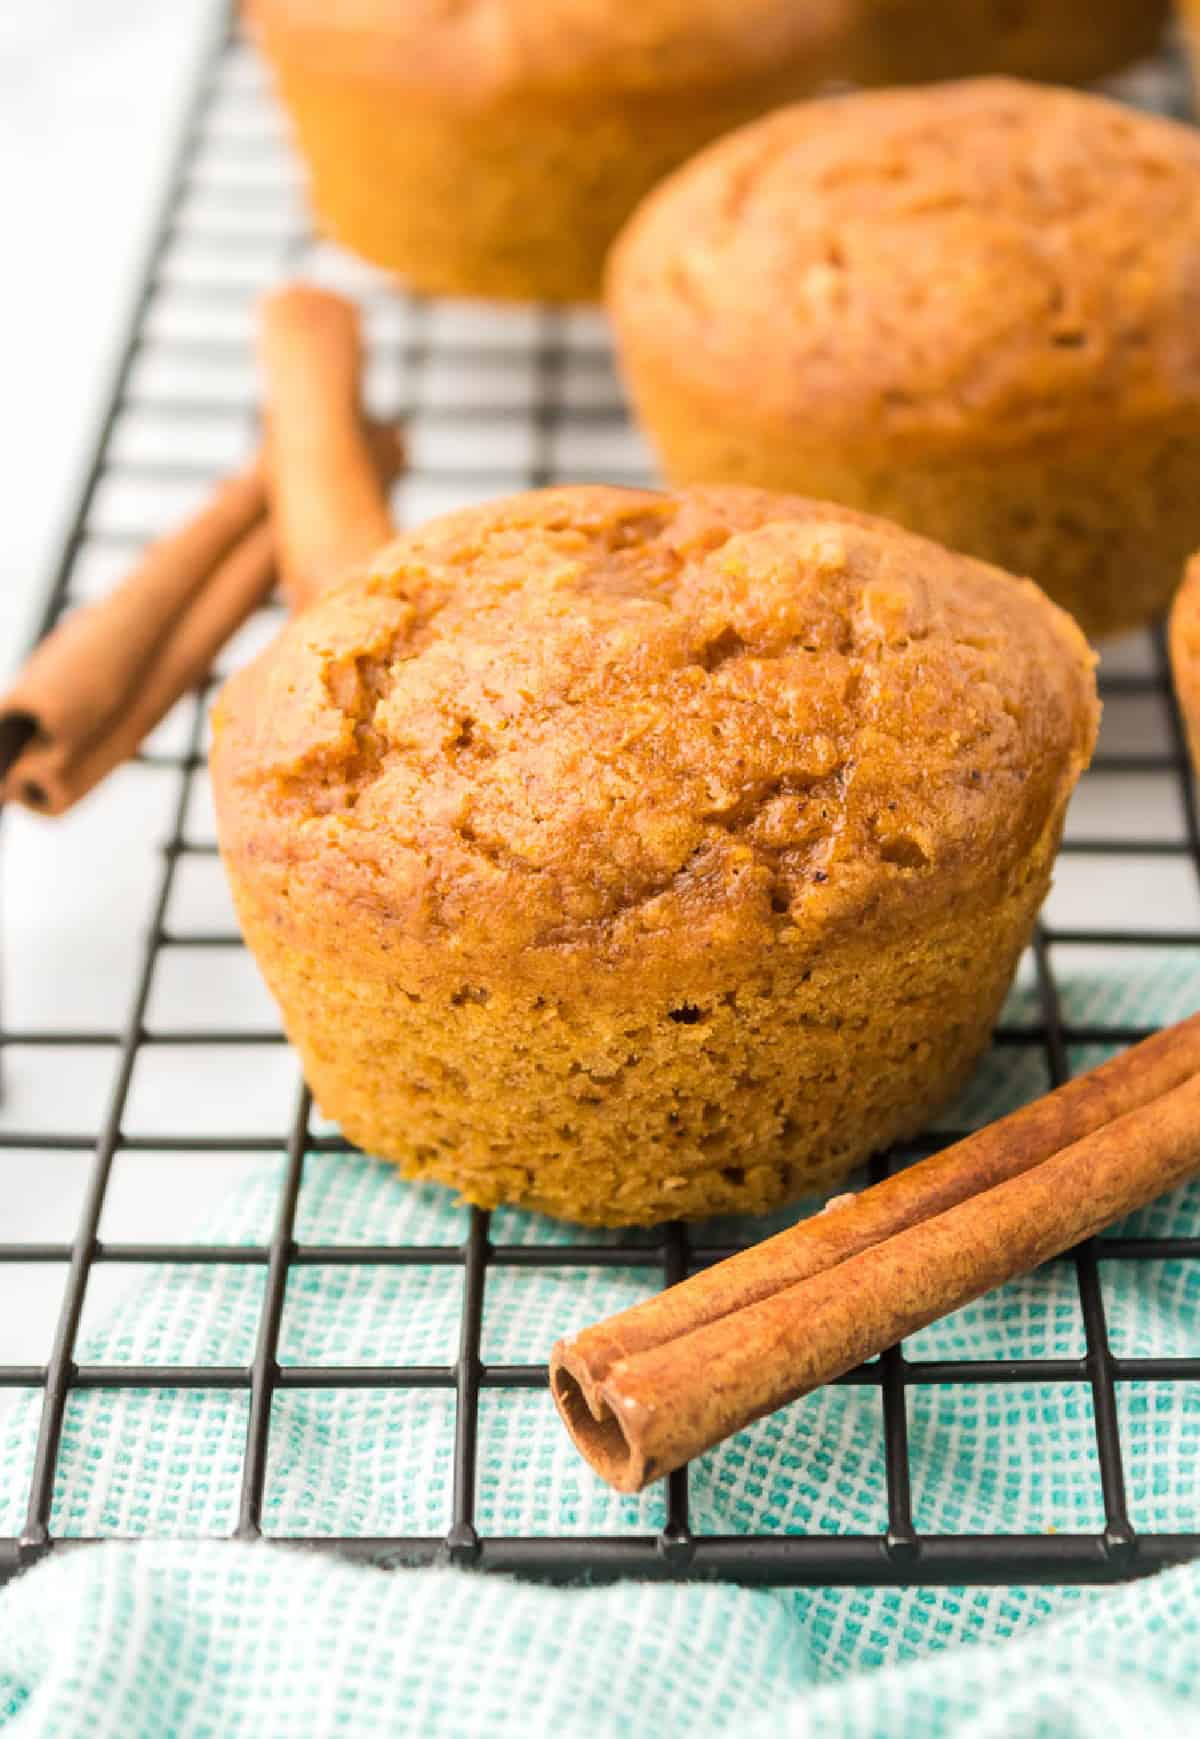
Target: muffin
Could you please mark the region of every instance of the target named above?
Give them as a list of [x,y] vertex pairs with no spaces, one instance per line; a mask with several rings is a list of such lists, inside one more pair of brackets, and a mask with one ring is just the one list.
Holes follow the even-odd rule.
[[811,90],[834,69],[831,54],[843,44],[848,0],[469,0],[453,5],[444,0],[343,0],[335,8],[312,0],[248,0],[247,12],[274,72],[307,166],[316,219],[334,238],[423,291],[505,298],[578,299],[598,297],[604,254],[622,221],[656,181],[710,140],[770,108]]
[[595,486],[535,492],[438,519],[385,550],[368,577],[324,595],[220,695],[212,762],[221,846],[240,918],[321,1106],[356,1143],[485,1207],[507,1202],[602,1226],[768,1208],[832,1181],[892,1138],[912,1134],[963,1080],[984,1044],[1048,884],[1067,798],[1092,748],[1098,718],[1091,657],[1076,627],[1034,587],[894,527],[832,506],[745,489],[700,489],[673,496]]
[[1016,5],[983,0],[857,0],[857,23],[846,61],[846,74],[864,84],[918,82],[983,74],[1009,74],[1068,84],[1090,82],[1154,52],[1160,43],[1168,11],[1167,0],[1019,0]]
[[1200,556],[1195,556],[1189,563],[1172,607],[1169,625],[1169,654],[1175,690],[1194,768],[1200,771]]
[[848,96],[785,109],[718,143],[660,187],[638,211],[614,250],[607,285],[629,391],[672,480],[745,482],[818,495],[891,517],[940,541],[1033,577],[1095,637],[1140,624],[1166,606],[1186,555],[1200,543],[1200,137],[1190,128],[1077,93],[991,80]]

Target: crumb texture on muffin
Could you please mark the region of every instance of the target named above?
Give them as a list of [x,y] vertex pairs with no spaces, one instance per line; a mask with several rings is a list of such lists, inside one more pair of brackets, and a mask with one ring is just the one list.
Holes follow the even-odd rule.
[[1029,585],[832,509],[749,491],[703,491],[691,499],[597,489],[536,495],[440,521],[392,546],[368,580],[333,595],[291,627],[269,659],[261,699],[244,708],[261,672],[237,678],[223,708],[243,816],[272,830],[294,876],[354,878],[360,911],[417,943],[453,933],[460,951],[578,948],[613,964],[654,938],[738,925],[791,939],[879,905],[892,918],[903,903],[878,897],[915,868],[934,898],[942,875],[1021,856],[1039,833],[1060,792],[1062,747],[1076,729],[1083,676],[1061,656],[1068,631]]
[[1097,717],[1090,657],[1075,627],[1032,586],[855,513],[751,490],[700,490],[674,497],[599,487],[546,491],[437,520],[384,552],[370,577],[325,597],[226,689],[217,709],[214,766],[222,846],[243,921],[322,1103],[359,1141],[488,1204],[507,1199],[608,1223],[771,1204],[839,1171],[928,1112],[977,1055],[1044,891],[1067,796],[1091,749]]

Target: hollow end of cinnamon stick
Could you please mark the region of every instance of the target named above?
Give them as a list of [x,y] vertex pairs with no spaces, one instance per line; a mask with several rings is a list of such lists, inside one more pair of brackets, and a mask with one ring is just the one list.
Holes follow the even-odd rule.
[[65,805],[59,802],[52,783],[48,784],[26,768],[32,754],[34,768],[39,739],[44,740],[39,718],[35,713],[19,706],[0,710],[0,803],[15,801],[40,814],[50,816],[58,814]]
[[573,1357],[570,1342],[559,1342],[553,1349],[550,1362],[550,1388],[555,1405],[575,1446],[601,1478],[622,1493],[636,1494],[656,1477],[657,1469],[646,1458],[630,1431],[632,1420],[624,1421],[619,1410],[610,1405],[599,1388],[591,1379],[584,1362]]
[[32,710],[19,706],[0,709],[0,780],[4,779],[12,767],[37,734],[38,722],[36,715]]
[[636,1492],[745,1426],[830,1381],[939,1317],[1060,1253],[1200,1171],[1200,1016],[1193,1016],[960,1143],[643,1302],[557,1343],[550,1359],[550,1391],[569,1435],[596,1473],[621,1492]]

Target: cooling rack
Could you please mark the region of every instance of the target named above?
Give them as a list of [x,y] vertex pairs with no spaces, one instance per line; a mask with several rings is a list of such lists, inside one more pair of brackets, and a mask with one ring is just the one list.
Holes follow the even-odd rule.
[[[1101,1280],[1103,1265],[1200,1259],[1200,1237],[1111,1236],[1072,1253],[1086,1349],[1078,1358],[1019,1361],[927,1359],[896,1348],[843,1381],[879,1389],[888,1522],[877,1534],[703,1533],[690,1527],[688,1469],[666,1482],[664,1526],[643,1536],[500,1536],[476,1524],[480,1394],[546,1388],[542,1363],[488,1364],[480,1357],[490,1282],[499,1271],[634,1266],[671,1283],[727,1253],[700,1227],[668,1226],[630,1240],[545,1246],[493,1239],[488,1214],[473,1210],[461,1245],[307,1245],[297,1239],[297,1208],[307,1156],[347,1150],[315,1117],[303,1086],[278,1127],[198,1132],[184,1105],[159,1096],[156,1125],[129,1124],[134,1073],[154,1051],[233,1051],[252,1070],[286,1051],[281,1033],[222,1018],[174,1025],[157,1014],[158,989],[182,957],[208,956],[238,984],[241,943],[234,931],[177,917],[179,884],[216,854],[193,822],[204,803],[204,693],[191,698],[153,739],[138,767],[168,799],[164,834],[137,809],[125,848],[141,863],[144,937],[132,962],[124,1021],[97,1022],[90,988],[66,975],[54,987],[56,1021],[0,1028],[9,1082],[33,1077],[39,1116],[23,1127],[10,1102],[0,1119],[0,1165],[75,1155],[87,1170],[73,1236],[0,1243],[0,1274],[57,1268],[64,1280],[48,1361],[0,1364],[0,1390],[41,1393],[40,1423],[23,1520],[0,1544],[0,1578],[79,1541],[52,1527],[54,1483],[69,1398],[78,1391],[224,1388],[249,1397],[236,1538],[260,1538],[273,1402],[289,1388],[350,1393],[368,1382],[362,1368],[280,1362],[280,1330],[289,1275],[313,1266],[440,1264],[462,1272],[458,1356],[443,1365],[372,1365],[372,1389],[445,1389],[455,1399],[451,1523],[435,1537],[305,1539],[305,1545],[387,1564],[448,1562],[553,1579],[716,1576],[761,1584],[1100,1582],[1138,1574],[1200,1553],[1200,1528],[1170,1533],[1132,1526],[1118,1415],[1122,1384],[1200,1381],[1200,1357],[1125,1357],[1109,1345]],[[251,448],[256,428],[249,344],[254,296],[284,271],[303,268],[359,294],[368,310],[374,400],[409,419],[413,469],[398,490],[397,515],[407,523],[477,498],[561,479],[648,482],[648,460],[627,420],[600,319],[591,313],[497,312],[403,297],[312,239],[282,126],[253,54],[231,28],[203,67],[102,430],[45,606],[41,629],[111,576]],[[1066,1079],[1086,1047],[1121,1047],[1147,1034],[1135,1021],[1075,1019],[1064,993],[1063,961],[1200,948],[1200,829],[1160,632],[1122,646],[1105,670],[1106,732],[1069,824],[1059,885],[1023,970],[1024,1018],[1000,1026],[996,1046],[1026,1048],[1049,1085]],[[1091,1532],[929,1534],[914,1524],[905,1394],[916,1386],[1036,1383],[1083,1385],[1091,1394],[1104,1525]],[[246,1364],[91,1365],[78,1357],[86,1301],[110,1270],[150,1263],[199,1264],[255,1264],[265,1275],[256,1344]],[[287,1152],[270,1240],[231,1248],[187,1240],[129,1242],[100,1234],[117,1162],[144,1153],[165,1169],[210,1155],[278,1153]],[[1179,57],[1168,52],[1123,88],[1133,100],[1182,115],[1187,101]],[[104,1106],[85,1129],[67,1115],[80,1058],[99,1082]],[[945,1130],[873,1163],[874,1177],[956,1137]],[[117,898],[97,863],[95,923]],[[240,648],[273,631],[279,613],[265,609]]]

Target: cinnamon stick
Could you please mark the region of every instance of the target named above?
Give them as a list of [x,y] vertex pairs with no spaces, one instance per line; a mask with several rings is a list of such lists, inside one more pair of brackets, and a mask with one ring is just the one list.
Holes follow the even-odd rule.
[[266,296],[260,307],[259,353],[264,385],[267,488],[276,533],[280,583],[291,605],[301,607],[326,586],[365,564],[396,533],[377,468],[373,462],[361,407],[362,343],[359,315],[351,303],[332,293],[298,282]]
[[[0,794],[48,814],[59,814],[81,795],[73,773],[78,762],[90,753],[139,695],[146,673],[160,657],[167,639],[213,571],[263,516],[266,502],[262,464],[257,458],[247,468],[221,485],[208,503],[176,531],[154,542],[129,574],[108,596],[74,612],[37,647],[0,704],[0,720],[9,734],[24,725],[27,743],[3,779]],[[271,565],[269,552],[258,570],[242,572],[248,591],[246,613],[269,587]]]
[[825,1212],[553,1348],[550,1387],[569,1433],[596,1471],[622,1492],[638,1490],[744,1426],[835,1377],[984,1292],[1054,1256],[1200,1170],[1200,1016],[1193,1016],[953,1147],[859,1194],[834,1201]]
[[272,526],[264,519],[236,545],[217,567],[187,615],[183,631],[171,637],[155,662],[151,664],[128,709],[121,713],[112,728],[78,756],[65,759],[52,783],[42,778],[63,806],[76,803],[133,754],[179,698],[204,680],[221,649],[270,592],[274,574],[274,542]]
[[[211,501],[181,528],[153,544],[125,580],[104,598],[73,613],[38,646],[0,705],[0,764],[10,763],[0,782],[0,801],[18,801],[44,815],[59,815],[76,803],[135,750],[185,692],[205,678],[219,650],[269,594],[275,573],[275,530],[267,519],[263,461],[259,455],[243,473],[219,486]],[[382,490],[404,465],[404,435],[393,425],[367,425],[368,452]]]

